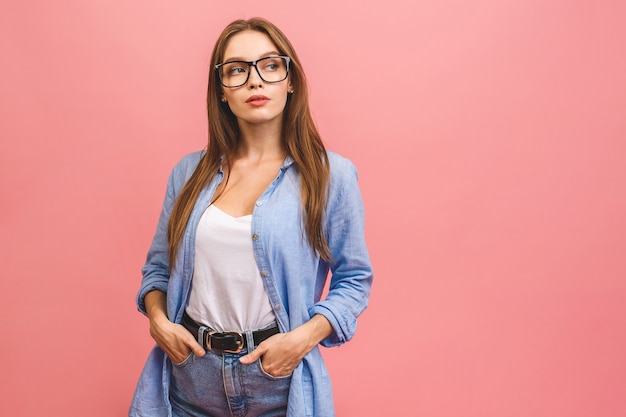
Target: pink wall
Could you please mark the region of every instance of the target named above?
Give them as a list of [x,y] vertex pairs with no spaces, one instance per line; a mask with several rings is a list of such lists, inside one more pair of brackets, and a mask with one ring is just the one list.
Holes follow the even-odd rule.
[[145,319],[135,311],[134,296],[140,280],[140,269],[154,229],[169,169],[184,153],[204,147],[206,130],[203,103],[209,53],[218,32],[233,18],[263,15],[281,26],[298,49],[310,79],[315,116],[330,148],[349,156],[359,167],[367,212],[367,233],[377,276],[371,301],[354,342],[325,352],[333,376],[339,416],[507,417],[626,416],[626,196],[626,71],[624,2],[463,0],[395,1],[242,1],[231,4],[207,1],[23,1],[0,4],[0,183],[1,191],[0,218],[0,358],[0,416],[124,416],[139,372],[151,344]]

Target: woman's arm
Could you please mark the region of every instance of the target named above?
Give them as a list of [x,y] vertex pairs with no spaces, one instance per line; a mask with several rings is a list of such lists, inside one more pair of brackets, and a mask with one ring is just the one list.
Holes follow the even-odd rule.
[[174,363],[182,363],[192,350],[197,357],[203,357],[205,353],[204,348],[198,344],[191,333],[181,325],[171,322],[167,316],[166,311],[166,294],[160,291],[157,290],[148,292],[144,298],[144,302],[146,307],[146,312],[150,322],[150,334],[155,341]]
[[337,346],[352,339],[356,331],[357,317],[367,308],[373,277],[373,271],[367,248],[365,236],[365,223],[363,202],[358,183],[358,175],[355,167],[349,160],[334,155],[334,164],[330,167],[333,174],[328,205],[328,219],[327,236],[332,258],[330,265],[331,275],[328,293],[324,299],[317,302],[309,311],[310,317],[318,314],[324,316],[333,327],[333,332],[320,343],[326,347]]
[[315,315],[305,323],[286,333],[279,333],[269,338],[263,342],[252,352],[239,359],[242,364],[251,364],[263,356],[262,366],[265,372],[277,377],[290,375],[303,358],[309,352],[323,340],[327,338],[333,330],[329,321],[323,315]]

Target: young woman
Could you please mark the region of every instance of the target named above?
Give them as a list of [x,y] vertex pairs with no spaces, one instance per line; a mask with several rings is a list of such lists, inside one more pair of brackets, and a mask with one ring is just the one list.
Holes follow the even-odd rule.
[[[212,55],[208,92],[209,140],[207,150],[184,156],[171,173],[160,219],[143,271],[143,278],[137,300],[139,309],[150,318],[150,332],[157,344],[151,353],[138,383],[129,416],[334,416],[331,385],[318,346],[336,346],[353,338],[357,318],[366,307],[373,276],[364,238],[363,209],[354,166],[349,160],[325,150],[309,111],[306,81],[299,59],[285,35],[271,23],[259,18],[236,21],[227,26],[217,41]],[[327,296],[322,297],[329,270],[331,275]]]

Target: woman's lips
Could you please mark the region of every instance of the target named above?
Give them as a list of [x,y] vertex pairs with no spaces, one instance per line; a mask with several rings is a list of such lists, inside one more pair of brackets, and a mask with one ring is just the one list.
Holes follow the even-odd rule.
[[260,95],[254,95],[247,99],[246,102],[248,104],[255,107],[262,106],[267,103],[270,99],[264,96]]

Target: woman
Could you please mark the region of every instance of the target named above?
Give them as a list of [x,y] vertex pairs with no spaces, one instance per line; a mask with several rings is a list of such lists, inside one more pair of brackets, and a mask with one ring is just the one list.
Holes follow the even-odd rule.
[[[282,32],[266,20],[257,18],[246,21],[238,20],[227,26],[217,41],[212,56],[208,92],[209,141],[207,150],[184,156],[170,175],[166,196],[154,239],[148,254],[138,298],[138,308],[150,318],[150,332],[157,344],[151,353],[137,386],[129,416],[334,416],[331,385],[318,346],[337,346],[353,338],[357,317],[366,307],[373,275],[364,239],[363,209],[354,166],[348,160],[325,149],[310,115],[305,77],[296,53]],[[327,296],[321,299],[329,269],[332,274]]]

